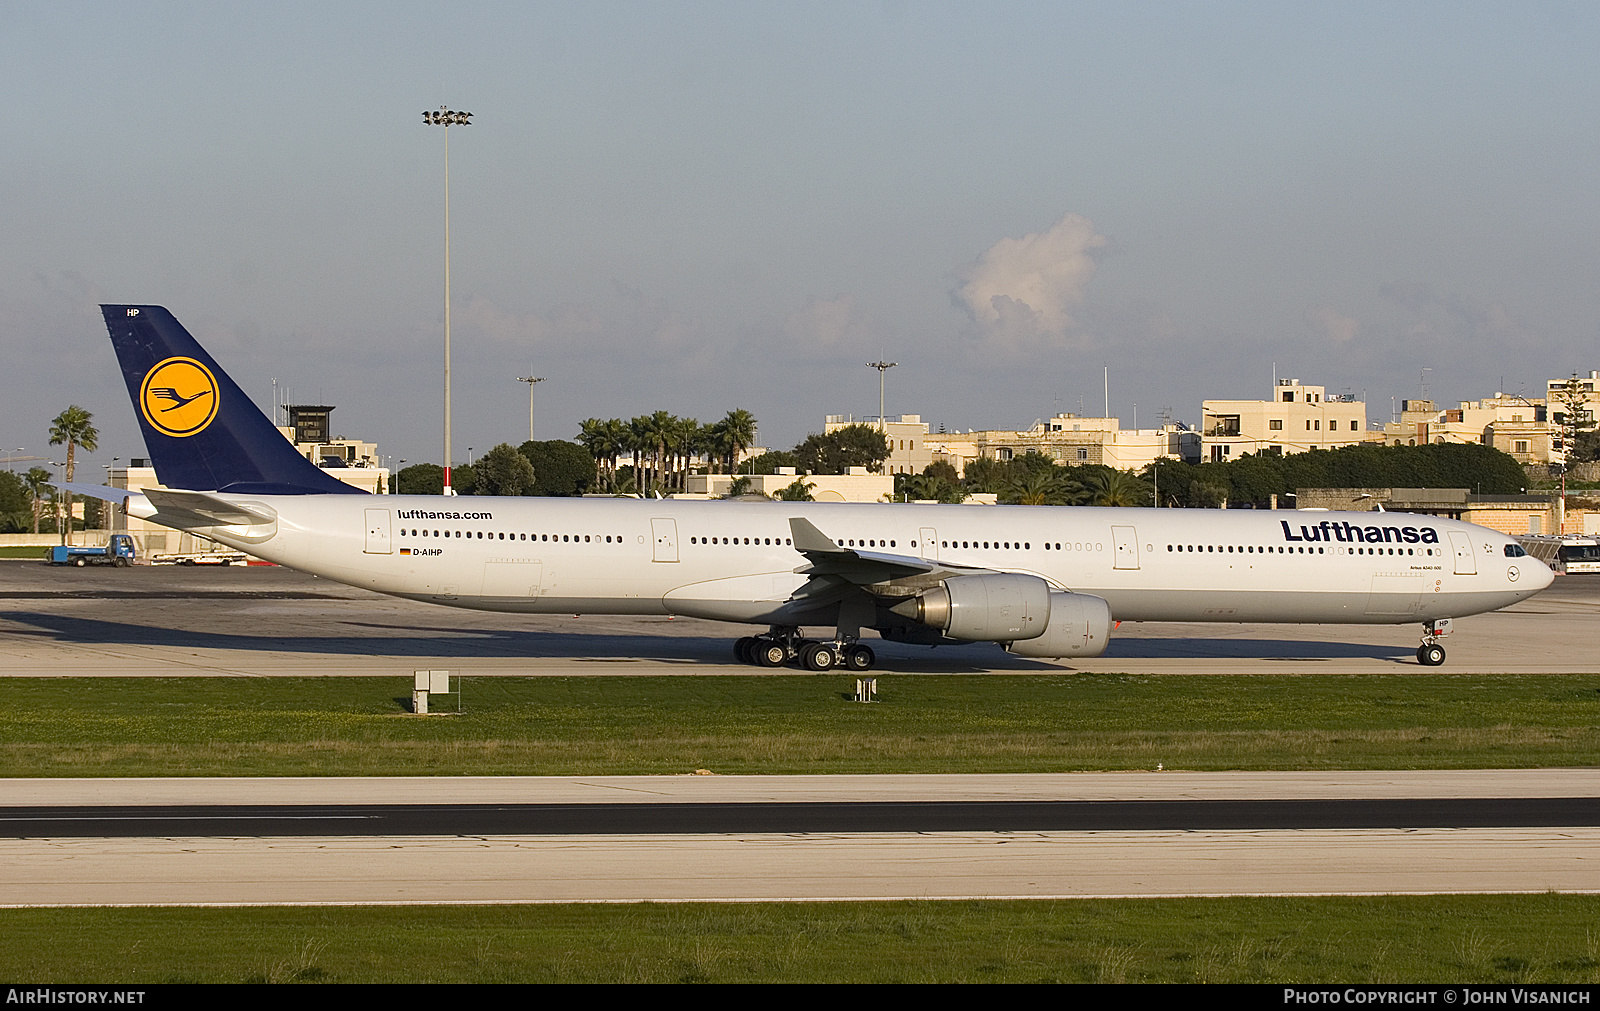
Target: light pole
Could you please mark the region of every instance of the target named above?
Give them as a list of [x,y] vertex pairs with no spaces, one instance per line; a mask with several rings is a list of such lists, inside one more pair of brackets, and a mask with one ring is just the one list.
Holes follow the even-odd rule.
[[535,428],[534,421],[534,396],[535,384],[545,381],[547,377],[527,376],[529,377],[518,377],[518,381],[528,384],[530,396],[529,407],[529,442],[534,441],[534,432]]
[[898,363],[881,360],[876,362],[866,363],[867,367],[878,369],[880,376],[880,410],[879,414],[880,432],[886,432],[886,420],[884,414],[884,375],[889,368],[895,367]]
[[451,391],[450,374],[451,352],[450,317],[449,193],[448,128],[452,125],[470,125],[471,112],[455,112],[442,105],[438,111],[422,111],[425,125],[440,125],[445,127],[445,273],[444,396],[444,432],[443,495],[449,496],[454,494],[451,483]]
[[24,451],[25,447],[17,447],[17,448],[6,451],[6,461],[8,473],[12,471],[12,466],[16,455]]

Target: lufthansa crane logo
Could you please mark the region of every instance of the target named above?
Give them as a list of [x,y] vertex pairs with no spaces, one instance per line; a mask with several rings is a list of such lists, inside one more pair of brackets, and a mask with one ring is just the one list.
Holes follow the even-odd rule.
[[197,360],[186,357],[173,357],[162,361],[150,369],[143,380],[140,395],[140,407],[145,420],[158,431],[169,436],[182,438],[195,435],[204,430],[216,416],[219,406],[218,384],[210,370]]

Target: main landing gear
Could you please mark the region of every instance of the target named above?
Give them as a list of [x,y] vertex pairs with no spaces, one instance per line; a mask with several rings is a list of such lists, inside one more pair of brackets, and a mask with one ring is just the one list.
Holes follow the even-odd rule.
[[842,669],[857,673],[870,671],[875,663],[875,654],[870,648],[858,642],[841,639],[823,641],[804,639],[797,628],[774,627],[762,636],[739,638],[734,647],[736,658],[742,663],[763,667],[776,668],[792,663],[804,669],[816,672]]
[[1451,619],[1437,619],[1425,623],[1422,643],[1418,648],[1416,654],[1419,664],[1426,666],[1441,666],[1445,660],[1446,652],[1438,642],[1439,638],[1451,632]]

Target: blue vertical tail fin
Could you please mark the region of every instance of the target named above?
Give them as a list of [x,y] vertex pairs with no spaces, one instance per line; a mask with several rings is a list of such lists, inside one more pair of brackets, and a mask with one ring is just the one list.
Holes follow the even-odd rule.
[[158,306],[102,305],[102,311],[158,479],[169,488],[254,494],[364,493],[332,477],[303,457],[165,307]]

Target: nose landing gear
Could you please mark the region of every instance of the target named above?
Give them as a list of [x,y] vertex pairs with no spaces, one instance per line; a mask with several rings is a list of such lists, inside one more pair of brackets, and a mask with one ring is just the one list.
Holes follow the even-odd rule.
[[1426,666],[1441,666],[1446,658],[1446,651],[1438,642],[1439,638],[1451,632],[1451,619],[1435,619],[1424,624],[1422,643],[1418,648],[1416,654],[1419,664]]

